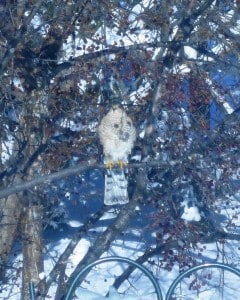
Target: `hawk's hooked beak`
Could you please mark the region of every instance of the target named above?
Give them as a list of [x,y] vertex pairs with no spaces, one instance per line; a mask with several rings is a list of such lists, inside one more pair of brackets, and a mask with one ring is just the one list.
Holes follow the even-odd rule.
[[112,108],[113,111],[115,111],[115,110],[120,108],[119,104],[113,104],[111,108]]

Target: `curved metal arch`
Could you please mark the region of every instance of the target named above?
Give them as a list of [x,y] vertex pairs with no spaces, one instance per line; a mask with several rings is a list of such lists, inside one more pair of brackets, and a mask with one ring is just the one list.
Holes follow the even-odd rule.
[[178,276],[173,282],[170,286],[167,292],[165,300],[170,300],[176,287],[181,281],[184,277],[191,275],[192,273],[201,269],[210,268],[217,268],[225,270],[231,272],[240,277],[240,270],[234,267],[232,267],[229,265],[224,264],[220,263],[206,263],[208,264],[204,264],[193,267],[187,270]]
[[72,299],[73,294],[78,284],[78,282],[80,278],[85,272],[89,270],[93,267],[97,265],[102,263],[109,262],[118,261],[127,263],[134,266],[139,269],[149,278],[155,289],[157,297],[158,300],[163,300],[161,290],[159,285],[156,279],[150,271],[145,267],[130,259],[124,257],[112,256],[113,257],[109,257],[101,258],[89,264],[82,269],[75,278],[68,291],[66,295],[65,300],[69,300]]

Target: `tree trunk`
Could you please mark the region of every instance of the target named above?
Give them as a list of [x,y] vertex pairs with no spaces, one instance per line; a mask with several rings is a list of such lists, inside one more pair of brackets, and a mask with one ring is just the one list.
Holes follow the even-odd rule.
[[43,294],[43,284],[39,285],[40,281],[39,274],[43,272],[42,242],[42,207],[38,205],[34,205],[24,208],[24,211],[22,221],[22,227],[23,259],[22,285],[22,290],[21,299],[23,300],[30,299],[29,287],[29,283],[32,282],[34,283],[38,290],[38,295]]
[[0,276],[0,281],[4,281],[6,266],[9,255],[12,248],[13,243],[15,239],[16,235],[17,226],[19,222],[19,218],[22,210],[21,202],[16,194],[12,194],[6,199],[0,199],[0,212],[1,216],[0,229],[1,227],[0,236],[0,259],[1,263]]

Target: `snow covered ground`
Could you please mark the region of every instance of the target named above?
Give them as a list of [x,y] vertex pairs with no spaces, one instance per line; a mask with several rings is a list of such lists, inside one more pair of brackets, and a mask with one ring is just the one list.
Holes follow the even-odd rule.
[[[99,299],[105,299],[107,294],[109,300],[124,299],[136,299],[153,300],[157,298],[154,292],[154,288],[150,280],[139,270],[134,271],[130,278],[123,283],[117,291],[112,288],[114,281],[129,265],[125,263],[117,262],[107,262],[93,267],[91,271],[86,277],[80,288],[76,289],[76,299],[92,300]],[[204,269],[183,280],[176,290],[179,296],[173,299],[212,300],[225,300],[238,299],[240,292],[239,286],[240,278],[235,275],[228,272],[215,269]],[[139,230],[139,227],[135,227],[135,231],[127,233],[124,239],[116,240],[108,252],[103,254],[102,257],[111,256],[118,256],[136,259],[143,254],[146,244],[142,242],[143,240],[142,236],[143,232]],[[171,284],[179,275],[179,270],[176,265],[170,272],[166,270],[160,269],[156,265],[144,264],[153,274],[156,278],[160,286],[164,299]],[[48,254],[45,261],[45,273],[47,277],[55,263],[55,259],[65,248],[70,240],[67,238],[62,238],[55,243],[51,243],[50,252],[46,251]],[[74,268],[84,256],[92,242],[89,238],[85,237],[79,243],[68,264],[67,275],[70,275]],[[21,278],[18,277],[11,291],[7,290],[0,294],[0,299],[18,300],[20,298],[19,289],[21,285]],[[201,246],[205,248],[204,255],[210,262],[217,262],[217,244],[214,243]],[[231,257],[230,253],[238,250],[238,242],[225,244],[223,251],[225,251],[227,257]],[[16,268],[21,264],[21,255],[14,259]],[[54,297],[55,291],[54,286],[50,291],[49,295],[50,299]],[[103,219],[112,219],[112,214],[107,212]],[[97,228],[100,232],[104,230],[106,226]],[[74,220],[70,221],[71,224],[76,225]],[[151,259],[158,261],[157,256]],[[201,291],[200,295],[197,291]],[[228,263],[235,263],[230,261]]]

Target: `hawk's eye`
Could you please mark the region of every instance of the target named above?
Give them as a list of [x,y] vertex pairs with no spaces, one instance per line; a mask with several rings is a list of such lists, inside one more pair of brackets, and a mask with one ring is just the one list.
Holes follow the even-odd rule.
[[119,126],[116,122],[114,125],[114,128],[119,128]]
[[130,128],[132,125],[130,121],[127,121],[127,124]]

